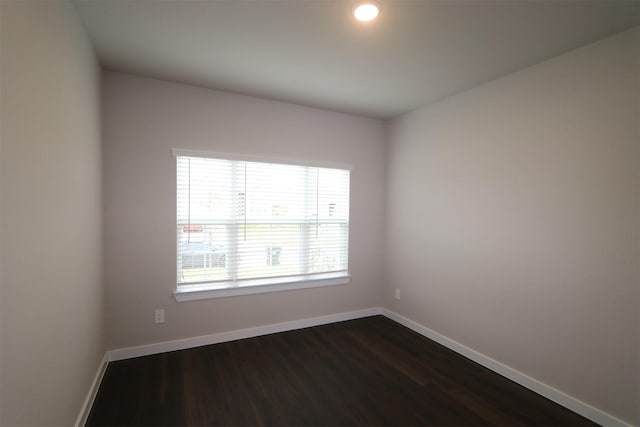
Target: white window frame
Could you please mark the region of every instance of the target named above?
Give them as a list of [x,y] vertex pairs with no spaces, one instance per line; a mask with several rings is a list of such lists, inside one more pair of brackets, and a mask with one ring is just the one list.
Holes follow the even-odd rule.
[[[181,302],[217,298],[285,291],[346,284],[350,283],[351,275],[348,271],[333,273],[303,275],[262,279],[254,279],[224,282],[185,284],[176,284],[176,288],[173,294],[176,301]],[[353,171],[350,165],[332,163],[308,162],[290,159],[240,155],[224,153],[173,148],[172,153],[173,157],[182,156],[234,160],[239,161],[287,164],[324,168],[335,168]],[[174,169],[177,163],[173,161]],[[173,248],[177,248],[177,243]]]

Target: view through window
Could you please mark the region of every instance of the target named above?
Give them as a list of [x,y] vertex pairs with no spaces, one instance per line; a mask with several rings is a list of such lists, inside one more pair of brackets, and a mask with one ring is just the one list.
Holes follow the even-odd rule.
[[319,274],[348,272],[349,200],[350,174],[349,170],[185,156],[177,156],[177,285],[204,284],[232,286],[244,280],[278,278],[302,276],[309,278]]

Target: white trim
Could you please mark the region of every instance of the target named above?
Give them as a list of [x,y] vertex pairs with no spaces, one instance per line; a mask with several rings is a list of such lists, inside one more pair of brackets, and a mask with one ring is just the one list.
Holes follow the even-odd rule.
[[231,160],[251,162],[283,164],[290,165],[314,167],[323,168],[353,170],[353,165],[335,162],[324,162],[312,161],[290,158],[280,157],[260,156],[220,152],[177,148],[171,148],[172,156],[179,156],[196,157]]
[[242,339],[275,333],[332,323],[377,315],[381,314],[381,308],[375,307],[360,310],[292,321],[232,331],[222,332],[209,335],[182,339],[127,348],[112,350],[108,352],[108,361],[113,361],[179,350]]
[[345,273],[334,274],[330,273],[328,274],[295,276],[289,277],[269,279],[251,280],[218,284],[216,289],[216,283],[207,283],[190,285],[188,284],[178,285],[177,290],[173,294],[177,302],[181,302],[208,299],[221,298],[235,296],[294,290],[318,287],[348,284],[352,275]]
[[85,426],[99,388],[107,368],[109,359],[108,356],[108,352],[105,352],[102,361],[101,361],[96,374],[81,408],[78,416],[74,425],[77,427]]
[[514,369],[426,327],[417,323],[390,310],[383,308],[381,314],[438,343],[511,380],[603,426],[618,427],[631,427],[631,425],[615,417],[550,386]]

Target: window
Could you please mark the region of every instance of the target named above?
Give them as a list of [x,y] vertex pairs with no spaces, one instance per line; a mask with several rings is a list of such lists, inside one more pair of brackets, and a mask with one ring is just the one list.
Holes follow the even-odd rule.
[[314,285],[337,284],[334,280],[348,278],[349,199],[350,174],[349,170],[202,157],[177,154],[177,294],[183,293],[243,288],[243,293],[254,293],[246,288],[288,284],[288,289],[311,286],[303,283],[317,282]]

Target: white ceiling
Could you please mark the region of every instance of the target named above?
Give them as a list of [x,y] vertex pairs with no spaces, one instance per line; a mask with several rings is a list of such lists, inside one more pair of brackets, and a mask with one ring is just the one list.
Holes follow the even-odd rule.
[[318,107],[384,119],[395,116],[631,27],[640,24],[640,0],[620,1],[466,0],[381,0],[383,10],[378,20],[368,23],[355,22],[350,12],[355,1],[339,0],[197,0],[76,0],[75,4],[104,68]]

